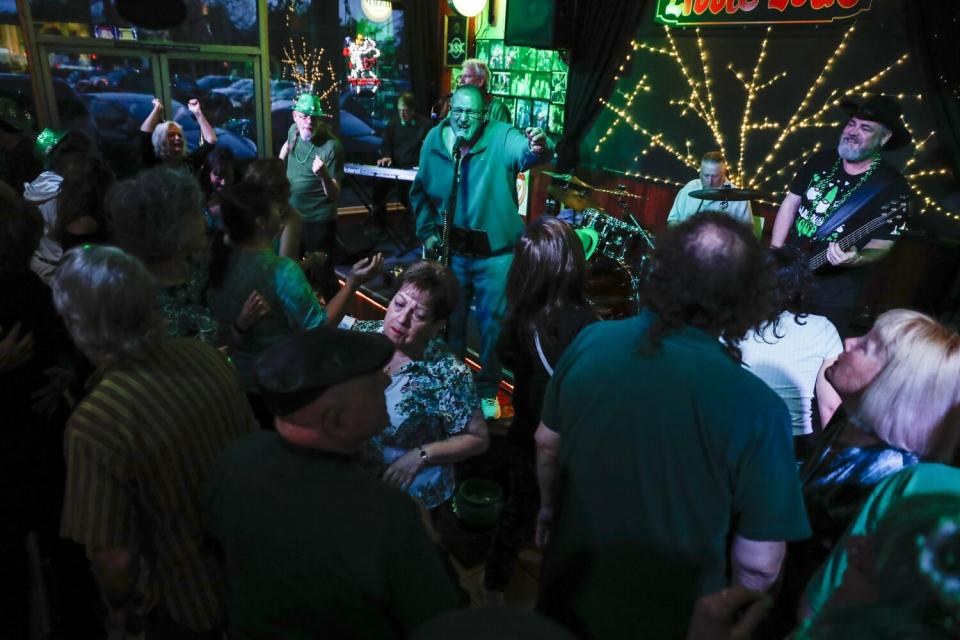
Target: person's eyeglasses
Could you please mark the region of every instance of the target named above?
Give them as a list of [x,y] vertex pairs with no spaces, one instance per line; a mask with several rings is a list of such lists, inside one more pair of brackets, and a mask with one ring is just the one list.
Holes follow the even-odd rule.
[[455,109],[451,109],[450,116],[455,119],[459,119],[464,115],[470,118],[475,119],[479,119],[483,117],[484,113],[483,111],[466,110],[464,109],[457,108]]

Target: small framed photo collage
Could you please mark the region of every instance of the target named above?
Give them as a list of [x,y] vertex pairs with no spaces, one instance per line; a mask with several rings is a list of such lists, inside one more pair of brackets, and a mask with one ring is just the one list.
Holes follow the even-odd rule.
[[557,51],[504,45],[502,40],[479,39],[476,43],[476,57],[487,62],[491,72],[490,92],[505,103],[513,117],[514,125],[520,128],[536,126],[556,135],[562,135],[564,128],[564,106],[566,101],[568,69]]

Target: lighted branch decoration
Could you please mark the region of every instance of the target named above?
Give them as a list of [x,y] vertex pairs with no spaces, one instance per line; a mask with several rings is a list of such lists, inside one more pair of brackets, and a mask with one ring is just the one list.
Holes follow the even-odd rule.
[[[753,118],[759,94],[787,76],[787,71],[779,71],[765,78],[763,68],[767,55],[767,46],[772,29],[768,27],[752,70],[744,72],[727,63],[726,69],[735,76],[744,92],[744,106],[739,126],[739,135],[734,142],[736,154],[731,154],[716,109],[712,87],[713,82],[709,54],[697,29],[696,36],[699,70],[687,65],[668,26],[664,28],[668,46],[662,47],[635,41],[615,77],[617,82],[635,52],[665,57],[675,63],[690,92],[681,98],[668,98],[669,105],[679,107],[679,117],[693,117],[706,128],[713,148],[721,150],[726,158],[737,158],[736,164],[730,167],[731,179],[747,187],[770,191],[772,181],[787,180],[782,185],[782,193],[787,190],[789,180],[803,163],[823,146],[820,142],[801,148],[798,156],[787,159],[779,155],[784,144],[794,136],[808,129],[840,127],[841,121],[825,119],[847,96],[868,97],[882,80],[908,60],[908,54],[903,54],[894,62],[861,81],[849,86],[827,89],[829,75],[841,59],[856,28],[855,23],[847,30],[796,108],[783,124],[764,115],[760,120]],[[654,92],[648,76],[644,74],[631,91],[618,91],[612,99],[623,98],[621,105],[602,98],[600,103],[616,116],[595,147],[596,153],[618,129],[625,125],[644,138],[647,144],[634,159],[634,163],[653,149],[660,149],[694,171],[699,168],[699,155],[694,152],[691,141],[686,139],[683,149],[667,139],[665,132],[652,129],[633,116],[641,112],[633,107],[638,94]],[[921,214],[933,209],[960,221],[960,214],[945,210],[926,194],[919,183],[921,179],[950,174],[947,169],[917,170],[914,165],[933,131],[914,146],[913,154],[904,167],[904,173],[921,203]],[[746,154],[755,134],[766,135],[771,131],[778,131],[772,143],[766,138],[763,142],[770,151],[753,168],[747,165]],[[626,171],[627,175],[661,183],[682,184],[669,178]],[[900,99],[910,98],[920,100],[922,95],[895,94]]]
[[[282,50],[283,77],[292,79],[297,87],[297,97],[303,93],[314,93],[328,109],[330,109],[329,99],[338,89],[337,79],[332,65],[326,58],[324,49],[311,47],[304,37],[298,42],[291,36]],[[285,26],[289,32],[292,17],[296,12],[298,2],[292,1],[288,6],[285,18]]]

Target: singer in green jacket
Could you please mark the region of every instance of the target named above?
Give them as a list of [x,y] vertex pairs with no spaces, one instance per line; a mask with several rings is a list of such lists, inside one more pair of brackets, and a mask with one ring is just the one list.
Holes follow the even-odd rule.
[[523,221],[518,214],[517,174],[552,159],[554,145],[540,128],[519,129],[502,122],[487,121],[482,91],[466,84],[454,92],[448,117],[428,133],[421,151],[419,169],[410,191],[410,200],[417,219],[417,234],[429,251],[439,244],[442,227],[441,211],[450,196],[454,167],[454,153],[457,149],[461,155],[460,183],[456,200],[454,226],[480,230],[487,234],[492,255],[481,258],[452,253],[451,266],[463,290],[460,304],[449,320],[448,341],[454,353],[465,354],[467,312],[475,301],[476,320],[481,336],[480,354],[481,368],[477,382],[485,417],[492,420],[500,415],[496,395],[501,372],[495,349],[505,305],[504,289],[516,242],[523,230]]

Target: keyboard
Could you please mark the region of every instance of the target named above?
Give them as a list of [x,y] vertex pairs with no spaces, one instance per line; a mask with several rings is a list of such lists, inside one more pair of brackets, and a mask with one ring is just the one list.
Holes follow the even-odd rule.
[[413,181],[417,173],[417,169],[405,169],[390,167],[384,167],[373,165],[366,165],[354,163],[344,163],[344,172],[347,174],[411,182]]

